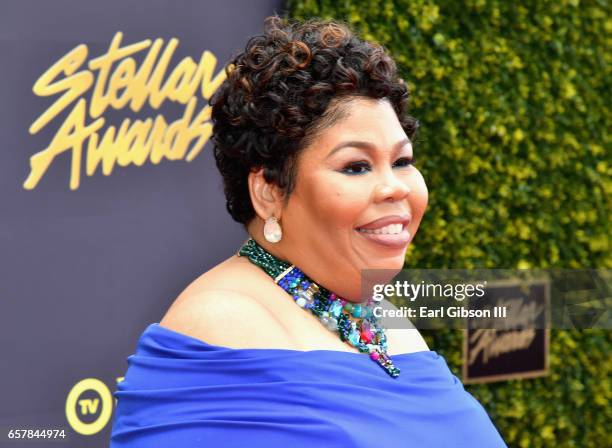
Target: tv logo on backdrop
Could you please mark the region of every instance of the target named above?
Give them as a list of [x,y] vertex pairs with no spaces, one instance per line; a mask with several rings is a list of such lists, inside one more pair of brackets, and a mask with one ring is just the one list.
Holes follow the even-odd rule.
[[[67,420],[73,430],[78,433],[84,435],[92,435],[101,431],[107,424],[111,418],[113,407],[116,402],[113,398],[111,392],[104,382],[96,378],[87,378],[78,382],[69,392],[66,400],[65,411]],[[123,381],[124,377],[118,377],[117,382]]]
[[[162,85],[170,60],[178,45],[178,39],[171,38],[162,53],[164,39],[158,38],[152,43],[149,39],[121,47],[122,33],[117,31],[106,53],[89,61],[84,68],[89,52],[86,44],[78,45],[45,71],[34,84],[33,93],[42,97],[63,94],[32,123],[29,129],[30,134],[38,133],[67,108],[73,107],[47,147],[31,156],[29,174],[23,185],[26,190],[34,189],[59,154],[71,152],[70,189],[77,190],[80,184],[82,165],[87,176],[92,176],[100,164],[102,173],[109,176],[115,166],[142,165],[148,160],[156,165],[163,159],[192,161],[201,151],[211,134],[213,125],[209,122],[212,109],[208,105],[196,111],[198,102],[197,91],[207,101],[226,78],[225,70],[221,70],[212,78],[217,59],[210,51],[204,51],[198,64],[190,57],[185,57],[176,65]],[[119,111],[128,107],[137,113],[147,101],[151,109],[159,109],[166,100],[185,105],[183,117],[169,124],[162,114],[142,120],[125,118],[118,127],[105,125],[104,113],[109,106]],[[132,55],[148,50],[139,67]]]

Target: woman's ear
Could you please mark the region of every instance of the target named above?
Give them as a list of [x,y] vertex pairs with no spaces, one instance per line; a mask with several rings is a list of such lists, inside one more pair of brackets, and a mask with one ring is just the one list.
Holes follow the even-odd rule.
[[273,216],[280,220],[281,216],[283,194],[279,187],[275,184],[267,182],[264,177],[264,168],[262,167],[257,170],[249,172],[248,183],[251,201],[256,214],[263,220]]

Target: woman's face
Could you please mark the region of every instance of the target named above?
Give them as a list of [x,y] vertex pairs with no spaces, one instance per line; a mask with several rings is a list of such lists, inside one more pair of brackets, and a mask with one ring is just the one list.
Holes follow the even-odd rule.
[[349,115],[320,133],[310,146],[304,149],[298,159],[296,184],[280,219],[283,230],[282,251],[288,258],[316,281],[345,298],[353,300],[361,300],[361,275],[363,270],[378,269],[401,270],[407,247],[417,231],[428,202],[428,191],[423,178],[417,168],[410,163],[413,157],[413,148],[390,103],[386,99],[352,98],[348,106]]

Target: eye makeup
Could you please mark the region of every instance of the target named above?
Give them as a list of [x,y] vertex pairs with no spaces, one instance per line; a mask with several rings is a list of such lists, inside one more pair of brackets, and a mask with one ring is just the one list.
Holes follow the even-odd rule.
[[[340,171],[343,173],[349,175],[357,175],[364,174],[369,171],[371,171],[371,166],[370,162],[366,161],[358,161],[354,162],[350,162]],[[415,162],[414,157],[401,157],[394,163],[393,168],[405,168],[414,164]]]

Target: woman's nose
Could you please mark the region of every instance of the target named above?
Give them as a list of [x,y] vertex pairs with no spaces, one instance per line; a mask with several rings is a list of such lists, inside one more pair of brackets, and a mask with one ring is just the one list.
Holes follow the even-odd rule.
[[411,189],[405,180],[398,178],[394,173],[383,177],[376,186],[375,191],[375,202],[381,202],[389,200],[396,201],[404,199],[411,191]]

